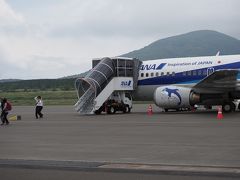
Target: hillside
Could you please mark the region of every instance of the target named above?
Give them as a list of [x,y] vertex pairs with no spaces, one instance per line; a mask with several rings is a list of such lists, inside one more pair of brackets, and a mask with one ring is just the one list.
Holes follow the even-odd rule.
[[9,82],[13,82],[20,81],[20,79],[0,79],[0,83]]
[[[219,32],[210,30],[198,30],[200,31],[195,31],[188,33],[162,39],[156,41],[150,44],[143,48],[124,54],[118,56],[134,58],[137,58],[141,60],[148,60],[169,58],[184,57],[208,56],[216,55],[219,50],[220,54],[221,55],[240,54],[240,40]],[[71,78],[82,77],[86,75],[88,71],[81,74],[65,77],[63,78]]]
[[165,58],[188,57],[203,56],[209,56],[217,54],[218,51],[220,51],[220,55],[240,54],[240,40],[234,38],[230,36],[215,31],[205,30],[199,30],[201,31],[196,31],[184,34],[163,39],[158,40],[141,49],[137,50],[121,55],[125,57],[133,57],[138,58],[141,60],[162,59]]
[[85,77],[90,70],[79,74],[68,76],[66,76],[59,79],[74,79],[82,77]]
[[[141,60],[145,60],[166,58],[185,57],[204,56],[215,55],[219,50],[221,55],[240,54],[240,40],[234,38],[219,32],[207,30],[202,30],[200,31],[196,31],[185,34],[180,35],[158,40],[141,49],[137,50],[121,55],[125,57],[135,57]],[[88,71],[81,74],[70,76],[64,77],[59,79],[25,80],[6,80],[0,81],[0,91],[25,91],[48,90],[74,90],[74,84],[76,77],[84,77]]]
[[60,90],[74,90],[74,85],[75,79],[39,79],[37,80],[23,80],[12,82],[1,82],[0,85],[0,91],[4,92],[19,91],[36,91],[40,90],[44,91],[49,90],[53,91]]

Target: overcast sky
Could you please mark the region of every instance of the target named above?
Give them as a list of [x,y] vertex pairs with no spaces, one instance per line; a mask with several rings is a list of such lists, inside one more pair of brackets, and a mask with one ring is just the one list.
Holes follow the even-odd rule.
[[91,59],[98,57],[114,56],[126,53],[143,47],[156,40],[196,30],[201,30],[205,29],[218,31],[240,39],[240,0],[117,0],[41,0],[37,1],[33,0],[0,0],[0,79],[13,78],[27,79],[46,78],[57,78],[69,75],[78,74],[91,68]]

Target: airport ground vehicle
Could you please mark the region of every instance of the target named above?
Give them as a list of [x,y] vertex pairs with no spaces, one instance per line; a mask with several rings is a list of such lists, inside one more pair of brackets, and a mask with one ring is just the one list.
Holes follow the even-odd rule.
[[106,112],[109,114],[113,114],[117,111],[130,112],[132,107],[132,95],[137,88],[137,82],[140,65],[143,63],[137,59],[129,58],[116,57],[114,58],[109,58],[97,59],[92,61],[92,65],[93,69],[83,78],[76,79],[75,86],[77,90],[78,101],[75,105],[75,109],[81,114],[99,114],[102,112]]
[[106,112],[108,114],[113,114],[117,112],[118,111],[122,111],[124,113],[130,113],[130,112],[132,108],[132,97],[130,93],[128,92],[120,91],[116,91],[112,93],[112,94],[106,101],[99,109],[95,111],[95,114],[101,114],[101,112]]

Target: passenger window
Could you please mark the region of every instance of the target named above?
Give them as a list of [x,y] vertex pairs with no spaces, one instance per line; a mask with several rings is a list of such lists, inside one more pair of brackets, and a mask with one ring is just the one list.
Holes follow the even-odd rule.
[[156,71],[156,77],[160,76],[159,75],[158,71],[157,73]]
[[197,74],[196,70],[193,71],[193,76],[196,76]]
[[175,76],[175,72],[172,72],[172,76]]
[[161,76],[164,76],[164,72],[161,72]]
[[183,72],[182,75],[185,76],[186,76],[186,72]]
[[141,77],[144,77],[144,73],[141,73]]
[[146,73],[146,77],[150,76],[148,75],[150,74]]
[[151,77],[155,76],[154,75],[154,73],[151,73]]
[[202,71],[200,70],[198,70],[198,74],[199,76],[202,75]]
[[203,71],[203,75],[207,75],[207,70],[205,68]]
[[191,71],[188,71],[187,74],[189,76],[193,75],[192,74]]
[[169,76],[170,74],[168,71],[166,75]]

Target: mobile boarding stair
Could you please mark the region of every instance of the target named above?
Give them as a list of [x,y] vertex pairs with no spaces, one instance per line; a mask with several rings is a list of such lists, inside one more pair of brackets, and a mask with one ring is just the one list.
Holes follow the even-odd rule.
[[75,105],[75,109],[81,114],[94,114],[94,112],[98,110],[114,91],[131,91],[135,90],[137,86],[137,82],[138,78],[139,68],[142,62],[137,59],[129,58],[117,57],[115,58],[110,58],[96,59],[92,61],[92,67],[93,67],[85,77],[77,79],[75,83],[75,87],[77,91],[78,99],[77,103]]

